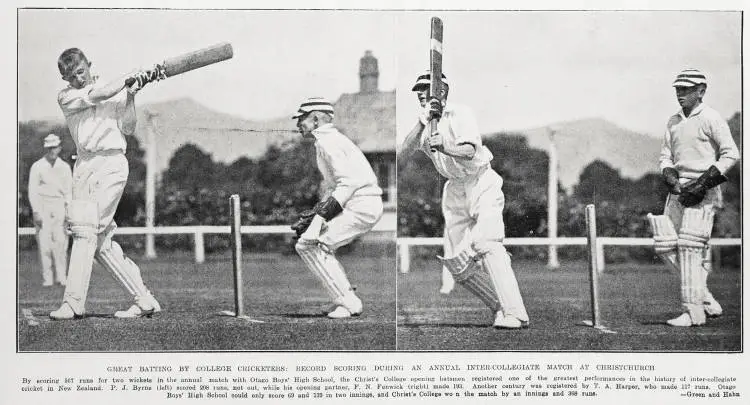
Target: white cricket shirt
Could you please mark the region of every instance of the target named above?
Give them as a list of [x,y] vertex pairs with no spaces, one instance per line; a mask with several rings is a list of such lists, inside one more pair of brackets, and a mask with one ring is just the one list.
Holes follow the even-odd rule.
[[692,179],[699,178],[712,164],[723,174],[734,165],[739,158],[739,152],[726,122],[717,111],[702,103],[692,111],[689,117],[685,116],[682,110],[670,117],[664,135],[660,156],[660,170],[670,167],[675,168],[679,173],[681,179]]
[[95,103],[90,100],[89,93],[94,89],[94,83],[77,90],[69,86],[58,93],[58,102],[66,119],[70,132],[79,153],[86,152],[92,153],[115,150],[126,151],[126,141],[118,125],[118,118],[125,102],[123,92],[105,100]]
[[350,199],[355,196],[382,196],[382,189],[378,186],[377,179],[369,163],[362,152],[349,138],[342,134],[331,124],[325,124],[311,132],[316,139],[315,144],[318,168],[323,177],[322,187],[324,192],[324,196],[332,196],[343,206]]
[[45,202],[62,202],[71,200],[72,188],[72,174],[70,166],[58,157],[52,165],[46,158],[42,158],[33,163],[30,170],[28,188],[28,196],[33,212],[41,212]]
[[456,158],[439,152],[431,152],[429,144],[430,126],[426,126],[421,135],[420,142],[420,149],[429,156],[437,170],[441,175],[449,179],[457,179],[476,174],[489,165],[494,156],[482,143],[476,120],[472,111],[467,107],[459,104],[449,103],[445,107],[441,118],[438,123],[437,129],[442,134],[445,143],[457,144],[468,143],[475,147],[475,153],[473,158],[469,160]]

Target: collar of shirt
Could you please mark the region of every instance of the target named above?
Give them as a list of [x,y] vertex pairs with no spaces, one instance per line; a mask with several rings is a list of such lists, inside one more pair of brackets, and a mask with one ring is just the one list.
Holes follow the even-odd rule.
[[[701,104],[700,104],[692,110],[689,116],[690,117],[700,114],[703,110],[705,106],[705,103],[701,102]],[[682,109],[678,110],[678,115],[683,118],[687,118],[689,117],[685,117],[684,113]]]
[[61,159],[62,158],[58,157],[52,162],[49,161],[46,157],[47,156],[43,156],[41,160],[45,162],[46,165],[50,167],[54,167]]
[[313,136],[318,140],[322,135],[336,131],[332,123],[327,123],[320,126],[312,131]]

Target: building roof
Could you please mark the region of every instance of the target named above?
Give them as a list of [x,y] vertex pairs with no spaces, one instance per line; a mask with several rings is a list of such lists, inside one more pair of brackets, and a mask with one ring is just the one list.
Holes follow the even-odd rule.
[[388,92],[358,93],[344,94],[335,102],[335,115],[334,124],[340,131],[346,135],[365,153],[395,152],[396,146],[396,92],[395,90]]

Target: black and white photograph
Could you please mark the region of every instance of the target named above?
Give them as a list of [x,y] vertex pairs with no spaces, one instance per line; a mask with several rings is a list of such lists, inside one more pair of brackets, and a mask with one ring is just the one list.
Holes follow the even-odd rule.
[[331,350],[395,350],[396,277],[395,61],[393,51],[393,18],[389,13],[338,11],[19,9],[18,351]]
[[16,192],[5,200],[5,301],[0,346],[7,365],[0,391],[7,403],[116,404],[220,401],[251,403],[488,403],[506,399],[524,403],[699,403],[711,399],[740,403],[748,397],[745,323],[743,153],[746,4],[740,1],[591,4],[584,2],[391,1],[354,3],[342,0],[276,3],[258,0],[101,2],[19,1],[2,8],[6,55],[5,129],[5,187]]
[[397,108],[399,148],[399,334],[399,350],[741,351],[741,199],[739,153],[742,126],[741,13],[673,11],[488,11],[484,12],[406,13],[399,16]]

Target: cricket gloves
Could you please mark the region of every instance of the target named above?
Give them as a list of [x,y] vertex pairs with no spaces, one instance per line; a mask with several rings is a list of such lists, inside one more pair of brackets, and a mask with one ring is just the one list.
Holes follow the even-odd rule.
[[419,120],[423,125],[427,126],[431,120],[435,119],[439,119],[442,117],[443,109],[442,103],[439,99],[435,98],[431,98],[424,108],[422,110],[419,116]]
[[662,173],[663,179],[665,184],[669,187],[670,193],[677,195],[681,194],[681,186],[679,180],[679,174],[677,170],[673,168],[669,167],[663,169]]
[[306,210],[301,213],[299,219],[290,228],[295,231],[297,237],[301,237],[306,232],[313,222],[316,216],[318,216],[325,221],[329,221],[339,215],[344,209],[334,197],[329,197],[329,198],[316,204],[312,210]]
[[692,207],[700,203],[705,197],[708,190],[721,184],[727,181],[727,178],[713,165],[698,178],[687,183],[683,186],[678,200],[684,207]]

